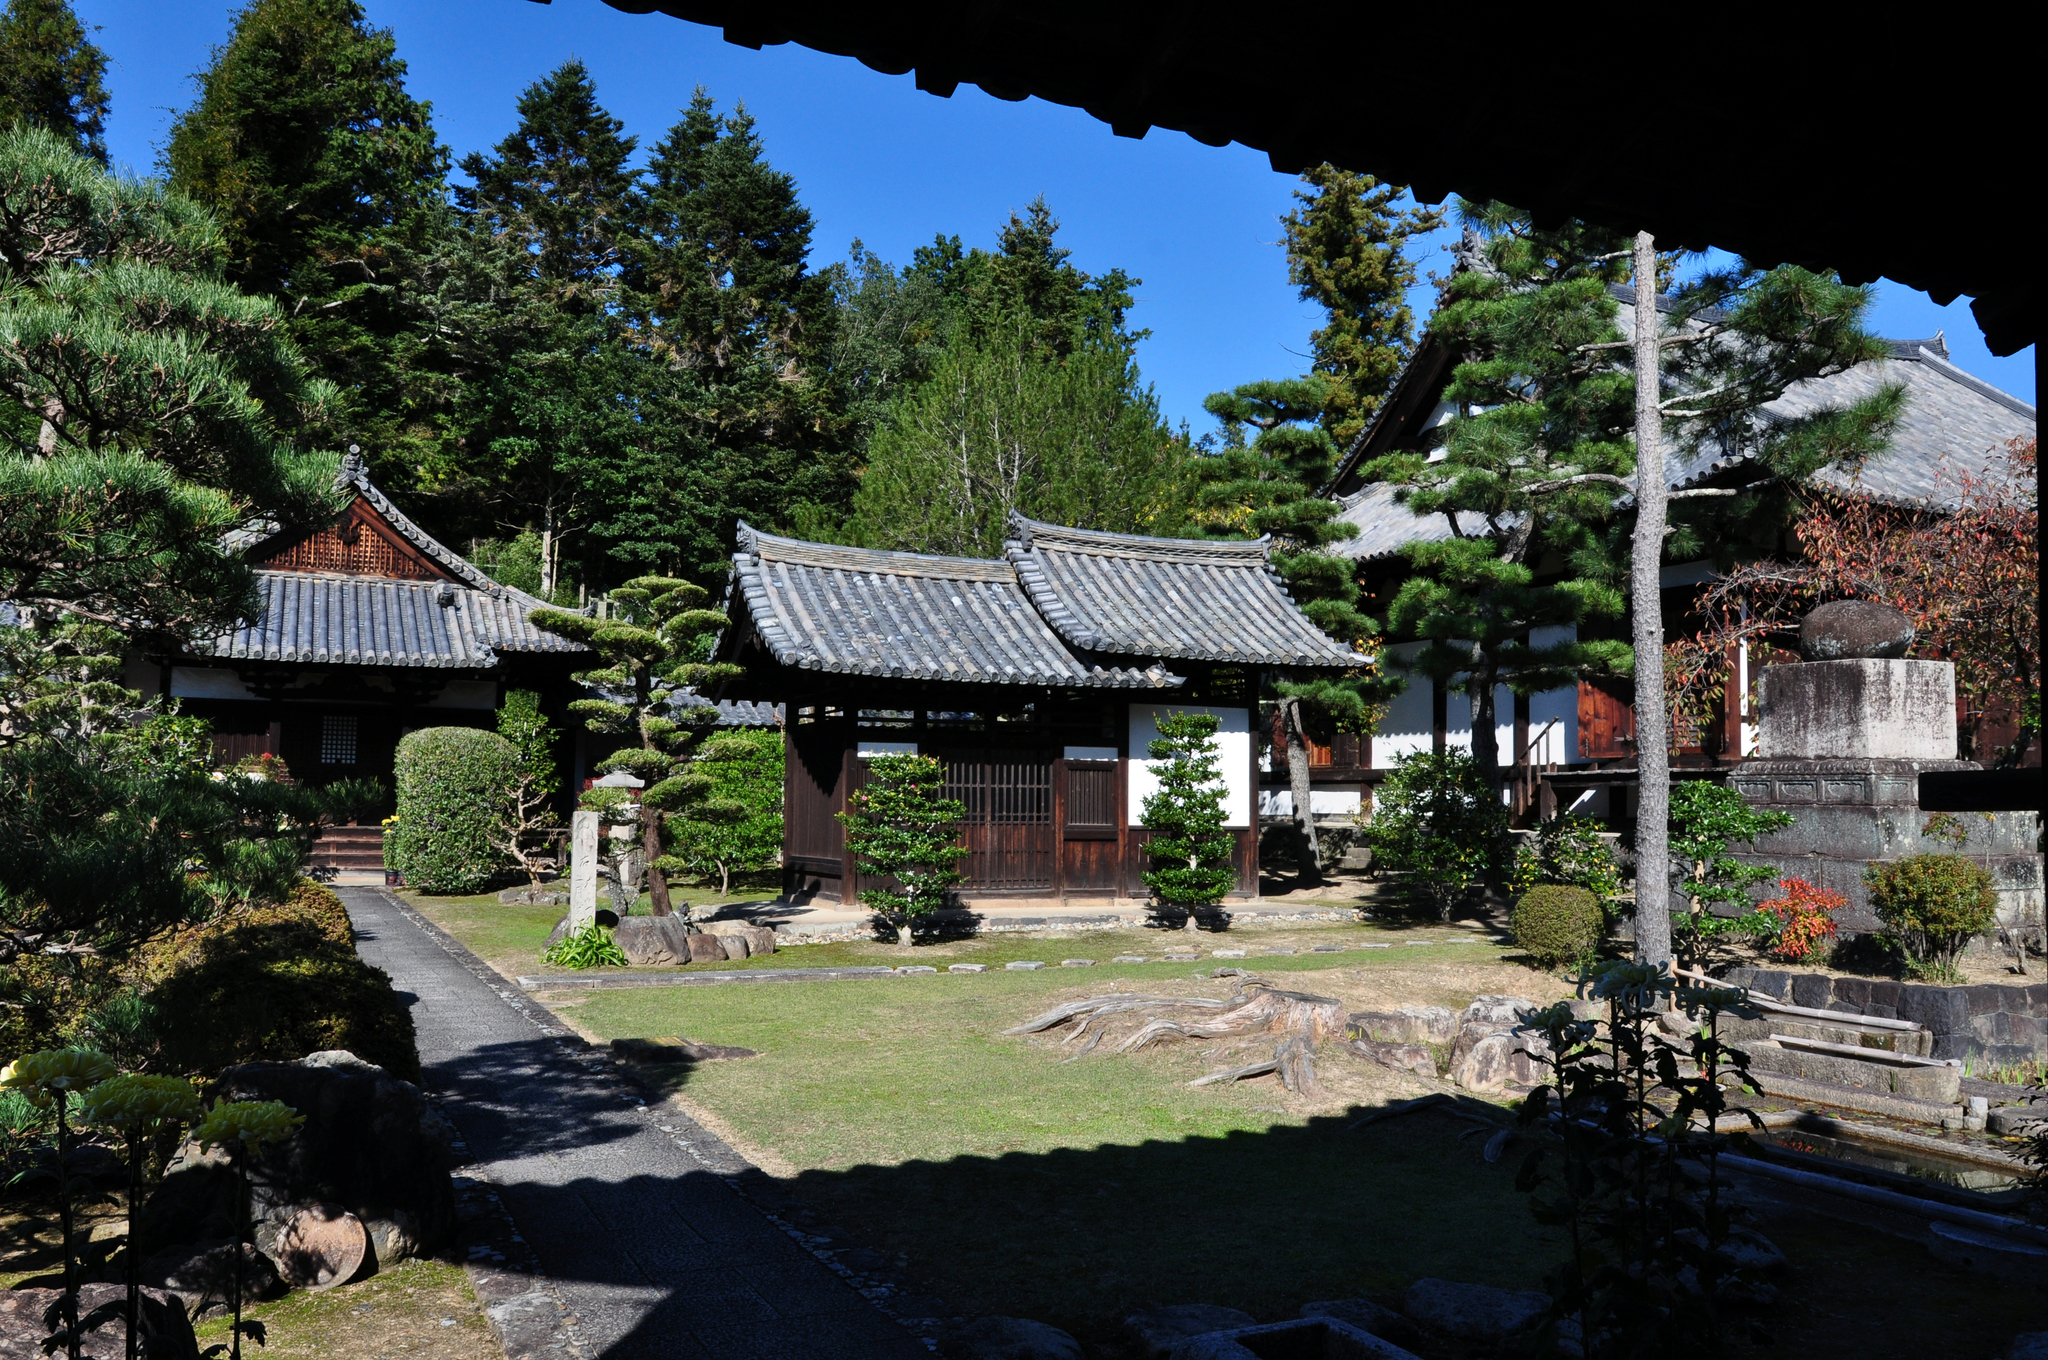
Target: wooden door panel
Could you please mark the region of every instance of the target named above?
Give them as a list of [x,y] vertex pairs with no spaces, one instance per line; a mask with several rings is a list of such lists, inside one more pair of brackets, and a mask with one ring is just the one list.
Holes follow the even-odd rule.
[[946,770],[945,796],[963,805],[962,842],[971,853],[963,862],[964,888],[1009,891],[1047,890],[1054,886],[1056,844],[1051,755],[1033,752],[961,752],[940,754]]

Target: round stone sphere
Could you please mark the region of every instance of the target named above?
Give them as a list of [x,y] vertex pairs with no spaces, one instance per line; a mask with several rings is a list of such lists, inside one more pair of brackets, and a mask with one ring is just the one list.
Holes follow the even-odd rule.
[[1904,657],[1916,637],[1916,630],[1908,615],[1893,606],[1866,600],[1843,600],[1822,605],[1806,616],[1800,630],[1800,652],[1807,662],[1853,659],[1894,659]]

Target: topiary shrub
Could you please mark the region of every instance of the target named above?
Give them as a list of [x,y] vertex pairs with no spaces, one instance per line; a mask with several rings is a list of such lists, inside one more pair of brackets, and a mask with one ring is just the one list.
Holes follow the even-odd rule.
[[1997,896],[1990,873],[1972,861],[1956,854],[1921,854],[1892,862],[1870,865],[1865,874],[1875,915],[1900,941],[1915,964],[1930,965],[1943,974],[1953,973],[1955,958],[1973,937],[1986,931],[1995,919]]
[[159,1015],[162,1044],[156,1068],[210,1078],[228,1065],[255,1060],[293,1061],[320,1050],[345,1049],[407,1081],[420,1079],[411,1016],[383,971],[365,964],[356,953],[346,911],[332,891],[305,880],[286,903],[239,913],[180,933],[152,948],[139,977]]
[[397,813],[387,844],[387,860],[413,888],[436,895],[481,892],[510,862],[494,844],[499,810],[521,775],[517,750],[500,735],[482,729],[445,727],[412,732],[400,742],[396,757]]
[[1420,752],[1402,756],[1376,793],[1373,814],[1363,833],[1381,868],[1403,875],[1412,898],[1445,922],[1474,891],[1506,866],[1510,848],[1507,812],[1493,783],[1468,753],[1454,750],[1439,754]]
[[1515,904],[1510,915],[1510,928],[1517,945],[1546,967],[1583,958],[1594,951],[1606,934],[1606,917],[1600,899],[1584,887],[1544,884],[1530,888]]

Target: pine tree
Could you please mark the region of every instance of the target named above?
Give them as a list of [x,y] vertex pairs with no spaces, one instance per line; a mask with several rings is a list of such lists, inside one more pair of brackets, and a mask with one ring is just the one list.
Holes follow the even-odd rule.
[[1341,449],[1360,435],[1410,354],[1414,321],[1406,294],[1416,281],[1415,264],[1405,249],[1410,239],[1442,225],[1441,212],[1394,207],[1406,190],[1327,164],[1305,171],[1302,177],[1311,192],[1295,191],[1300,207],[1283,217],[1290,281],[1299,287],[1301,299],[1326,309],[1327,324],[1311,333],[1312,371],[1331,380],[1321,420]]
[[[1387,608],[1391,628],[1427,643],[1407,667],[1470,696],[1473,758],[1488,778],[1497,778],[1496,687],[1530,694],[1629,668],[1630,650],[1619,642],[1576,639],[1582,626],[1623,614],[1607,530],[1633,464],[1627,439],[1631,387],[1619,359],[1618,305],[1607,289],[1622,277],[1625,238],[1574,223],[1539,231],[1522,215],[1495,206],[1463,204],[1469,234],[1430,329],[1462,358],[1444,395],[1457,409],[1438,448],[1393,453],[1368,466],[1365,475],[1403,484],[1402,498],[1418,515],[1444,515],[1459,528],[1446,540],[1409,545],[1406,554],[1412,573]],[[1563,565],[1562,574],[1537,573],[1545,561]]]
[[602,308],[614,294],[633,215],[634,172],[628,167],[638,139],[624,135],[622,122],[604,110],[585,66],[574,58],[523,91],[517,105],[520,124],[487,155],[478,151],[464,158],[459,167],[474,183],[454,189],[457,203],[472,219],[473,229],[517,238],[531,251],[533,276],[563,300],[587,311]]
[[371,27],[358,0],[253,0],[235,15],[233,34],[199,78],[199,99],[175,119],[163,159],[172,186],[211,208],[222,221],[228,278],[242,288],[280,299],[292,339],[342,394],[336,434],[367,449],[379,477],[394,485],[417,484],[417,468],[435,462],[447,437],[440,388],[414,372],[411,357],[420,342],[413,274],[445,223],[447,151],[435,138],[428,104],[409,95],[391,31]]
[[551,599],[562,588],[565,561],[580,556],[583,578],[616,581],[671,562],[610,563],[593,529],[609,507],[638,503],[663,480],[635,457],[647,438],[640,408],[649,375],[629,344],[617,303],[632,210],[632,174],[625,166],[636,143],[602,107],[581,63],[571,61],[525,91],[519,101],[520,123],[489,156],[472,154],[462,164],[475,183],[454,193],[463,211],[427,269],[432,285],[421,301],[435,336],[419,366],[447,373],[457,405],[451,421],[460,434],[441,478],[446,498],[474,528],[533,530],[540,539],[541,594]]
[[[1358,647],[1378,633],[1378,623],[1358,610],[1359,591],[1351,562],[1324,551],[1330,544],[1356,535],[1355,527],[1339,519],[1337,503],[1315,493],[1328,482],[1337,453],[1332,437],[1321,423],[1336,385],[1318,374],[1296,379],[1253,383],[1207,397],[1204,407],[1224,424],[1223,449],[1193,464],[1197,480],[1194,517],[1207,534],[1220,537],[1273,535],[1273,563],[1306,615],[1335,638]],[[1319,845],[1312,816],[1308,742],[1336,731],[1368,731],[1391,689],[1362,653],[1359,675],[1279,680],[1273,682],[1295,813],[1298,872],[1307,883],[1320,880]],[[1248,443],[1244,430],[1258,431]]]
[[575,700],[569,707],[592,732],[625,738],[626,744],[597,765],[600,772],[624,772],[646,781],[638,802],[652,910],[662,916],[672,912],[666,875],[689,872],[688,861],[668,851],[686,833],[685,814],[728,811],[705,806],[712,800],[710,775],[690,767],[692,754],[717,723],[718,709],[695,698],[695,692],[740,674],[739,667],[693,660],[730,621],[721,611],[703,608],[709,593],[694,583],[671,578],[639,577],[611,591],[603,618],[555,609],[534,610],[529,617],[536,626],[587,646],[606,664],[573,678],[603,697]]
[[[1635,334],[1629,345],[1634,448],[1639,492],[1630,547],[1639,772],[1637,958],[1657,964],[1671,958],[1668,831],[1670,711],[1665,687],[1661,565],[1669,552],[1697,553],[1707,541],[1731,541],[1730,522],[1783,526],[1783,500],[1758,491],[1797,484],[1827,466],[1859,462],[1884,447],[1904,407],[1904,386],[1890,383],[1844,407],[1819,408],[1790,418],[1767,417],[1764,408],[1792,386],[1884,357],[1886,347],[1862,327],[1874,292],[1793,265],[1767,269],[1748,261],[1705,272],[1675,293],[1667,323],[1655,287],[1665,265],[1649,233],[1637,233],[1632,243]],[[1707,452],[1745,455],[1767,474],[1758,484],[1738,489],[1698,488],[1666,493],[1665,443],[1690,459]],[[1667,503],[1701,500],[1701,512],[1667,534]]]
[[659,502],[627,502],[591,531],[615,558],[694,574],[718,571],[738,520],[786,527],[801,506],[828,506],[831,518],[842,516],[853,489],[833,385],[824,367],[833,323],[832,278],[808,272],[811,220],[791,176],[770,166],[754,123],[742,108],[721,116],[701,89],[683,116],[656,147],[632,211],[636,234],[626,245],[621,298],[629,339],[649,367],[634,482],[663,493]]
[[66,0],[10,0],[0,15],[0,128],[16,124],[47,129],[76,150],[105,164],[104,121],[111,103],[103,82],[108,60]]
[[328,514],[333,462],[308,451],[334,398],[279,332],[280,310],[272,301],[244,295],[220,278],[217,225],[205,211],[154,184],[116,178],[48,130],[18,128],[0,134],[0,432],[12,446],[0,454],[0,601],[63,612],[169,641],[220,629],[250,608],[251,578],[240,561],[217,550],[221,535],[254,519],[273,518],[286,528]]
[[956,865],[970,851],[959,843],[959,825],[965,810],[960,801],[944,798],[945,770],[942,761],[925,754],[880,754],[869,760],[865,784],[849,793],[847,811],[837,814],[862,874],[896,881],[896,888],[864,888],[859,899],[896,928],[899,948],[913,948],[916,922],[941,910],[951,889],[965,878]]

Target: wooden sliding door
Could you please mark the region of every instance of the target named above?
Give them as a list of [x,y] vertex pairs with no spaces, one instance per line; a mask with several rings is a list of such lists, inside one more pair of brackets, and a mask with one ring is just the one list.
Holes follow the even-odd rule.
[[1054,814],[1053,758],[1049,753],[1025,751],[938,752],[946,771],[945,796],[963,804],[962,835],[970,854],[960,866],[967,877],[963,889],[991,891],[1047,891],[1054,887],[1058,845]]

